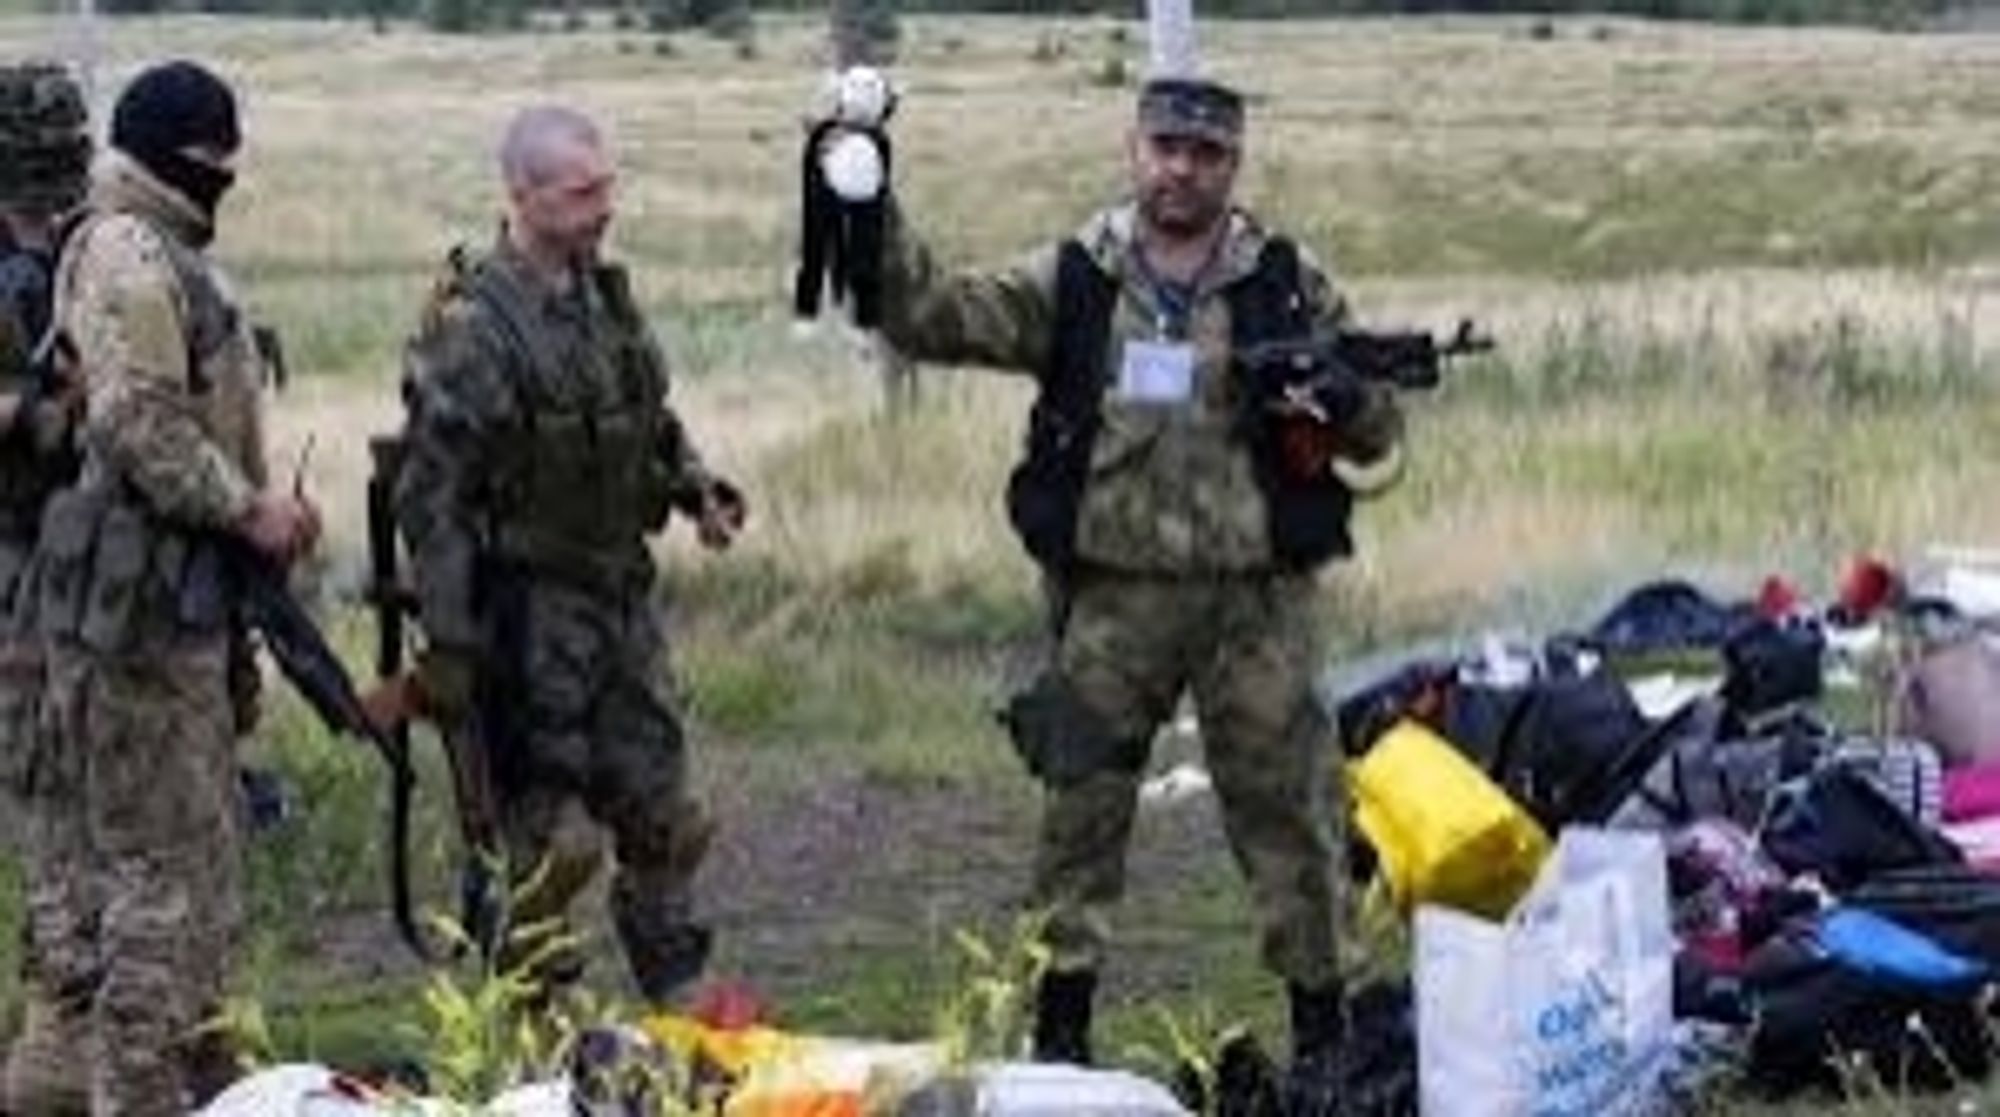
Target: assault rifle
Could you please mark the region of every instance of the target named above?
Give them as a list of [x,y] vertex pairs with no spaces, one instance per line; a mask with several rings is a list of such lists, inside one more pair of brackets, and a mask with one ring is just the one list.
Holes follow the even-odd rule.
[[382,731],[369,718],[350,675],[310,615],[292,593],[283,567],[238,536],[217,532],[209,538],[219,554],[224,574],[235,588],[248,626],[258,632],[280,671],[328,728],[342,735],[369,742],[381,756],[391,775],[391,832],[389,846],[393,914],[401,937],[422,958],[431,956],[416,923],[407,865],[410,798],[416,780],[406,740]]
[[1285,474],[1296,480],[1322,480],[1342,453],[1350,424],[1367,406],[1367,384],[1372,382],[1411,392],[1437,389],[1450,359],[1491,350],[1495,343],[1468,320],[1461,320],[1453,334],[1442,340],[1427,332],[1377,332],[1342,330],[1258,344],[1238,351],[1234,357],[1249,386],[1244,398],[1246,421],[1264,437],[1274,438]]
[[1372,381],[1409,391],[1435,390],[1442,382],[1444,371],[1451,359],[1491,351],[1496,344],[1467,318],[1445,339],[1424,331],[1379,332],[1344,330],[1264,343],[1238,351],[1235,357],[1263,398],[1288,402],[1317,412],[1323,420],[1337,420],[1358,394],[1360,382]]
[[[439,726],[451,777],[453,798],[465,852],[459,877],[460,930],[465,942],[490,958],[496,953],[504,927],[504,883],[496,877],[493,860],[500,847],[500,830],[492,769],[493,751],[504,743],[491,738],[501,733],[507,719],[484,709],[469,725]],[[418,614],[417,597],[402,575],[392,496],[405,448],[397,436],[380,436],[370,439],[371,473],[367,486],[366,514],[370,563],[367,597],[377,619],[376,677],[381,683],[395,685],[405,678],[406,620]],[[395,747],[407,753],[409,746],[409,718],[418,712],[408,709],[385,734]],[[484,687],[481,694],[491,699],[506,688]]]

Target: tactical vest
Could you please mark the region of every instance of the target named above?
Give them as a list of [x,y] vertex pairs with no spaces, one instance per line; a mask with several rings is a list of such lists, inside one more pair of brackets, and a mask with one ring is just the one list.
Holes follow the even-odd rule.
[[[220,552],[204,534],[162,521],[126,483],[86,467],[80,481],[60,490],[46,503],[34,559],[33,622],[44,636],[79,642],[102,653],[132,653],[179,635],[221,633],[234,619],[235,599]],[[162,232],[157,238],[181,289],[186,313],[188,390],[196,396],[209,392],[216,382],[214,363],[240,330],[239,312],[222,294],[197,252]],[[73,239],[82,244],[94,222],[86,220]],[[57,283],[68,281],[68,265],[58,270]]]
[[[1089,477],[1092,449],[1100,429],[1117,286],[1079,241],[1065,241],[1058,254],[1052,354],[1029,418],[1025,452],[1008,481],[1007,504],[1011,524],[1032,557],[1045,568],[1060,573],[1074,565],[1076,524]],[[1353,552],[1348,526],[1354,497],[1332,474],[1306,481],[1292,480],[1283,467],[1266,395],[1262,395],[1232,366],[1240,384],[1237,431],[1252,456],[1254,474],[1266,502],[1273,561],[1281,569],[1306,571]],[[1239,352],[1260,344],[1301,337],[1314,326],[1304,297],[1298,250],[1288,239],[1272,238],[1266,245],[1253,271],[1224,290],[1230,313],[1232,349]]]
[[[557,579],[603,590],[629,590],[648,583],[653,570],[643,537],[665,522],[669,487],[667,441],[678,436],[661,411],[667,381],[621,269],[599,268],[589,276],[608,316],[612,334],[570,354],[558,353],[540,324],[529,293],[504,269],[489,262],[460,263],[462,290],[492,314],[513,355],[506,370],[520,427],[498,440],[489,486],[485,549],[489,558]],[[612,399],[599,399],[578,389],[583,383],[616,385]],[[608,362],[580,377],[570,361]]]

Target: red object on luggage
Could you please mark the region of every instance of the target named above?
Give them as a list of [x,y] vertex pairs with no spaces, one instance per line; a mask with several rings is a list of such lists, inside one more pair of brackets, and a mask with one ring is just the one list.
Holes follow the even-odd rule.
[[1859,555],[1853,559],[1840,585],[1838,601],[1853,618],[1862,619],[1869,617],[1890,604],[1900,595],[1902,579],[1889,564],[1873,556]]
[[1762,617],[1772,620],[1781,620],[1794,614],[1802,607],[1802,597],[1796,587],[1781,575],[1774,574],[1767,577],[1762,584],[1756,603],[1756,611]]
[[765,1022],[766,1008],[761,997],[747,984],[737,981],[715,981],[704,986],[694,997],[689,1016],[706,1026],[719,1031],[741,1031]]

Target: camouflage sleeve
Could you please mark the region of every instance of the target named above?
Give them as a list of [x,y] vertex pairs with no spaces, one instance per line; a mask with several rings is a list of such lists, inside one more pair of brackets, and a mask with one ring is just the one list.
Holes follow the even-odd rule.
[[670,368],[663,350],[651,330],[646,329],[643,336],[648,361],[655,372],[660,410],[656,459],[664,481],[667,501],[673,508],[689,514],[698,514],[704,493],[712,478],[698,449],[676,409],[672,406]]
[[505,379],[508,354],[499,338],[483,325],[475,308],[462,299],[438,305],[406,350],[404,396],[407,410],[403,454],[393,498],[398,526],[409,547],[416,594],[426,636],[431,645],[470,651],[479,645],[481,629],[473,594],[478,556],[484,544],[483,524],[490,510],[490,491],[482,481],[489,476],[494,442],[511,422],[512,398]]
[[[1364,385],[1364,404],[1341,433],[1342,456],[1355,465],[1367,467],[1399,467],[1404,419],[1394,389],[1384,384],[1370,382]],[[1345,296],[1337,290],[1325,271],[1309,252],[1301,249],[1301,262],[1308,303],[1313,308],[1319,331],[1329,334],[1341,329],[1353,328],[1353,315]]]
[[883,333],[897,349],[916,359],[953,363],[977,364],[1034,374],[1044,368],[1052,345],[1056,252],[1048,248],[998,272],[946,274],[891,200],[889,205],[883,263]]
[[189,382],[189,350],[185,298],[158,234],[137,219],[113,217],[86,231],[73,266],[73,281],[63,312],[63,328],[87,374],[83,442],[114,475],[134,485],[158,514],[182,524],[224,528],[243,518],[255,493],[252,482],[201,424]]
[[[694,444],[677,412],[663,402],[659,439],[659,460],[665,483],[666,505],[692,517],[700,514],[711,483],[714,479]],[[665,514],[662,510],[659,523],[663,523]]]

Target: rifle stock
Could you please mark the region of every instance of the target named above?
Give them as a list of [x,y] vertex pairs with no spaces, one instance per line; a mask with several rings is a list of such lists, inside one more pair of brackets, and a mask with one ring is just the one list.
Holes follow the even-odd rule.
[[[457,724],[436,724],[450,775],[455,811],[465,855],[460,874],[460,929],[485,956],[492,957],[500,944],[502,895],[497,891],[492,866],[501,849],[501,829],[486,738],[490,719],[479,716]],[[417,614],[417,598],[403,580],[393,507],[394,485],[404,448],[397,436],[371,438],[372,469],[366,492],[370,566],[368,599],[377,619],[376,675],[384,682],[405,677],[406,619]],[[408,720],[398,719],[393,737],[407,750],[409,735]]]

